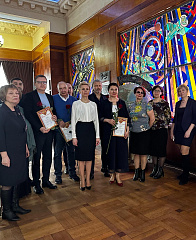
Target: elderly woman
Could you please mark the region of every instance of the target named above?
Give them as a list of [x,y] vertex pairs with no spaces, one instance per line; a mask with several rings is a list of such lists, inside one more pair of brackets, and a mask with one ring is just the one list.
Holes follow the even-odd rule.
[[178,92],[178,96],[182,99],[176,103],[174,120],[173,121],[171,129],[171,139],[175,141],[179,148],[182,156],[182,163],[183,173],[177,178],[180,180],[179,184],[182,185],[187,184],[189,175],[190,161],[189,152],[192,141],[195,134],[196,114],[196,101],[188,97],[189,88],[185,85],[183,84],[178,87],[177,92]]
[[[79,161],[80,181],[80,190],[83,191],[86,189],[91,190],[90,176],[92,161],[94,157],[95,147],[100,143],[99,130],[99,125],[97,109],[97,105],[93,102],[88,99],[88,97],[90,90],[90,85],[86,82],[81,82],[79,86],[79,92],[81,95],[81,99],[73,103],[72,108],[72,114],[71,118],[72,130],[73,145],[75,146],[75,158]],[[85,181],[84,170],[86,164],[86,183]]]
[[[129,135],[129,117],[127,109],[124,101],[118,98],[118,85],[115,83],[110,83],[108,86],[109,98],[103,101],[103,102],[100,106],[100,119],[103,123],[103,136],[102,151],[105,151],[108,156],[108,170],[111,176],[109,181],[111,185],[116,180],[117,185],[122,187],[123,183],[120,178],[120,173],[127,172],[128,170],[128,148],[127,139]],[[124,133],[124,137],[113,136],[113,130],[115,129],[118,116],[119,117],[127,118],[127,125]]]
[[2,218],[11,221],[16,221],[21,219],[14,213],[18,211],[18,206],[12,206],[12,202],[13,192],[12,194],[13,187],[23,182],[27,179],[27,162],[25,158],[29,156],[29,152],[27,147],[26,124],[23,117],[20,112],[16,107],[19,102],[19,93],[17,87],[13,85],[7,85],[0,88],[0,99],[4,102],[0,108],[0,159],[0,185],[2,185],[1,197],[3,208]]
[[[131,120],[131,124],[130,145],[130,152],[134,154],[135,176],[134,174],[133,181],[137,181],[140,177],[140,181],[143,182],[145,181],[145,170],[147,162],[147,156],[150,152],[150,129],[155,119],[154,114],[152,107],[152,105],[142,98],[146,96],[146,90],[142,87],[137,87],[134,89],[134,93],[136,97],[136,101],[131,103],[129,106],[129,112]],[[140,163],[141,165],[141,177],[140,174]]]
[[153,170],[149,177],[153,177],[154,179],[158,179],[165,175],[164,174],[163,168],[166,157],[166,150],[168,135],[168,126],[170,122],[171,118],[171,113],[170,108],[168,102],[162,99],[161,97],[163,94],[163,90],[161,86],[157,85],[153,87],[152,92],[154,99],[150,101],[148,101],[152,104],[155,117],[155,120],[152,126],[151,137],[151,149],[150,154],[152,158],[154,165],[154,166]]

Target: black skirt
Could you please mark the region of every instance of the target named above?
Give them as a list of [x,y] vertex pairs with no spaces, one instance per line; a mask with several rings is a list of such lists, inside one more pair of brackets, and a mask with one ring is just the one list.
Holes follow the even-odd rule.
[[175,144],[183,145],[186,146],[190,147],[192,143],[192,141],[194,137],[196,130],[195,132],[195,127],[191,132],[190,137],[188,138],[184,138],[185,132],[183,130],[175,131],[174,134],[174,138]]
[[160,128],[162,129],[152,130],[150,131],[151,135],[151,149],[150,154],[151,156],[162,157],[166,157],[166,151],[168,135],[168,130],[165,128]]
[[131,132],[130,135],[130,152],[134,154],[141,155],[146,155],[150,154],[150,130],[146,130],[148,131],[138,132]]
[[92,161],[94,157],[95,150],[96,144],[96,136],[94,124],[93,122],[77,122],[76,127],[76,136],[78,141],[78,145],[79,146],[75,147],[75,156],[76,160],[81,161]]

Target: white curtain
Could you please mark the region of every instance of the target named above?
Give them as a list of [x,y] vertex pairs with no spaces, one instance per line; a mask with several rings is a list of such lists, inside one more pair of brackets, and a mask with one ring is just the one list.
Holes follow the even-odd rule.
[[5,85],[9,84],[7,79],[3,68],[2,63],[0,63],[0,87],[4,86]]

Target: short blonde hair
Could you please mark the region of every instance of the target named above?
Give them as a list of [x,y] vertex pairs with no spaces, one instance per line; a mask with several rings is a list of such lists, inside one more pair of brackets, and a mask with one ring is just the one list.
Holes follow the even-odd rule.
[[179,95],[179,91],[183,88],[187,90],[188,93],[189,91],[189,89],[187,85],[183,84],[182,84],[177,88],[177,92]]
[[[13,84],[9,84],[11,85],[5,85],[0,88],[0,98],[4,103],[6,100],[6,96],[9,89],[14,89],[18,90],[18,88]],[[18,92],[20,92],[19,90]]]
[[90,90],[90,86],[88,82],[82,81],[79,85],[78,89],[79,87],[79,91],[83,85],[87,85],[89,88]]

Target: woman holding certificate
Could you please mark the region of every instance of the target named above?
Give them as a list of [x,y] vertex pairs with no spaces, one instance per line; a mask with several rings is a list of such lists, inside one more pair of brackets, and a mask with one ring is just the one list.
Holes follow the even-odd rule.
[[[129,106],[129,112],[131,120],[130,146],[130,152],[134,154],[135,174],[133,178],[133,182],[140,178],[141,183],[145,181],[145,171],[147,160],[147,156],[150,152],[150,129],[155,119],[153,110],[152,105],[142,98],[146,95],[145,89],[142,87],[137,87],[134,89],[134,93],[136,97],[136,101],[132,102]],[[141,176],[140,173],[140,164],[141,166]]]
[[128,170],[128,150],[127,139],[129,135],[129,117],[127,109],[124,101],[118,98],[118,85],[115,83],[110,83],[108,87],[109,98],[104,101],[100,106],[100,119],[103,123],[103,130],[104,134],[103,136],[102,151],[105,151],[108,158],[108,169],[111,176],[109,181],[111,185],[116,180],[117,185],[122,187],[123,183],[120,178],[120,173],[127,172]]
[[[20,219],[15,213],[22,213],[20,214],[28,213],[30,210],[21,209],[17,201],[17,205],[13,205],[12,201],[14,200],[13,191],[13,186],[16,186],[26,180],[28,176],[27,173],[27,162],[26,157],[28,157],[29,153],[27,145],[27,136],[26,131],[27,129],[25,121],[20,111],[16,106],[19,102],[19,93],[17,87],[14,85],[7,85],[0,88],[0,99],[4,102],[0,108],[0,173],[0,185],[2,185],[1,197],[3,208],[2,218],[11,221],[16,221]],[[25,210],[22,212],[17,210]]]
[[[90,90],[90,85],[86,82],[81,82],[79,86],[79,91],[81,95],[81,99],[77,101],[73,102],[72,109],[71,124],[72,122],[72,140],[75,147],[75,159],[79,161],[80,181],[80,190],[83,191],[86,189],[91,190],[90,176],[92,161],[94,157],[95,147],[100,143],[99,130],[99,123],[96,103],[89,100],[88,97]],[[85,180],[84,171],[86,165],[86,182]]]

